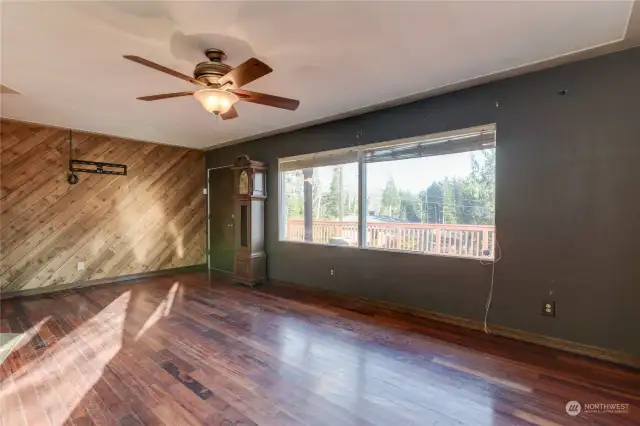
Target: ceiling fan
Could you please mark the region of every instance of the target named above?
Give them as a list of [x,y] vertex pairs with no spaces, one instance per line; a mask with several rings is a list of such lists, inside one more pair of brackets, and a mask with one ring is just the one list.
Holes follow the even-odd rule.
[[193,78],[181,73],[147,60],[138,56],[124,55],[124,58],[184,80],[202,88],[196,91],[180,92],[138,97],[139,100],[150,101],[193,95],[207,111],[219,115],[225,120],[239,117],[234,105],[237,101],[243,101],[290,110],[296,110],[299,105],[299,101],[282,97],[244,90],[239,88],[273,71],[269,66],[256,58],[252,58],[234,68],[222,62],[227,57],[221,49],[206,49],[205,54],[209,60],[196,65],[193,74]]

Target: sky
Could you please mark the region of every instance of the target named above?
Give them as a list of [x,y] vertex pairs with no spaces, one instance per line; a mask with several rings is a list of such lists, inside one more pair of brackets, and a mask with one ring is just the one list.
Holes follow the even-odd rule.
[[396,188],[415,193],[425,189],[435,181],[454,176],[462,177],[466,176],[471,172],[472,152],[459,153],[439,156],[426,157],[390,162],[371,163],[367,167],[367,190],[372,191],[383,190],[389,178],[393,176]]
[[[481,159],[483,154],[479,151],[427,157],[387,162],[373,163],[367,165],[367,192],[372,193],[382,192],[389,178],[393,177],[395,184],[398,189],[417,193],[425,189],[435,181],[441,180],[447,177],[451,178],[455,176],[466,177],[471,171],[472,159],[474,155]],[[357,193],[358,183],[358,167],[356,163],[343,165],[343,183],[346,192]],[[322,192],[328,191],[332,178],[334,166],[315,168],[314,174],[318,174]]]

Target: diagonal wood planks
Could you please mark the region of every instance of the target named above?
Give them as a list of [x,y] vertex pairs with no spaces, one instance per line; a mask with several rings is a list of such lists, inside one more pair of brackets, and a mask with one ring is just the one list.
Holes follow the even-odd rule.
[[[74,131],[74,157],[97,161],[107,161],[128,164],[128,176],[115,176],[80,174],[80,182],[72,187],[66,181],[68,153],[68,130],[4,119],[0,123],[0,290],[11,291],[52,286],[74,282],[205,263],[205,213],[202,189],[205,185],[204,153],[197,150],[146,143]],[[77,271],[77,262],[85,262],[85,271]]]

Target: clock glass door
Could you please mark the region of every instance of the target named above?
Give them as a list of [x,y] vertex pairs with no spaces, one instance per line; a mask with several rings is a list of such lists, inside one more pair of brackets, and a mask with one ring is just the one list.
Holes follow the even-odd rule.
[[211,269],[227,272],[233,272],[235,238],[234,217],[234,178],[233,171],[228,167],[209,170],[209,230],[210,266]]

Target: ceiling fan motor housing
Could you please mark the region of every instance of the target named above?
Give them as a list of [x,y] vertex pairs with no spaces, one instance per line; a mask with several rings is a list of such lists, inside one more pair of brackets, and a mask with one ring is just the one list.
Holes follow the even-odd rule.
[[226,58],[226,54],[221,49],[206,49],[205,54],[209,59],[209,61],[202,62],[196,65],[194,72],[194,78],[207,84],[217,84],[219,79],[233,69],[232,67],[222,62]]

